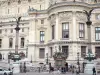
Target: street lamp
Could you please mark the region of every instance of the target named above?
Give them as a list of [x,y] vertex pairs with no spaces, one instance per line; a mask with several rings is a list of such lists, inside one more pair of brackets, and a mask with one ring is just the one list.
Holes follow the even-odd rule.
[[31,59],[30,63],[32,63],[32,56],[31,54]]
[[26,46],[26,59],[28,56],[28,46]]
[[46,53],[46,64],[48,64],[48,53]]
[[79,56],[79,51],[77,54],[77,59],[78,71],[80,74],[80,67]]
[[3,54],[3,61],[4,59],[4,52]]

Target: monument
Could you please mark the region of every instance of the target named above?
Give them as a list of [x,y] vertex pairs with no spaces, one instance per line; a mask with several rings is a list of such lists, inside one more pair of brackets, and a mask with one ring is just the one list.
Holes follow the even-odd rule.
[[89,51],[86,55],[85,59],[87,59],[86,64],[84,71],[84,73],[89,74],[91,74],[92,75],[93,73],[92,69],[94,69],[92,68],[96,66],[94,61],[93,61],[95,58],[96,57],[92,54],[93,53]]
[[59,45],[59,51],[54,53],[56,54],[53,55],[53,57],[55,61],[55,66],[58,68],[65,67],[67,57],[69,56],[67,55],[63,52],[61,52],[61,47]]

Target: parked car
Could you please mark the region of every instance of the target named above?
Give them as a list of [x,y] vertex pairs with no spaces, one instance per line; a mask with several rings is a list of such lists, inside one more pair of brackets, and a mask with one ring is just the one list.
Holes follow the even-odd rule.
[[13,75],[13,72],[12,71],[1,68],[0,69],[0,75]]

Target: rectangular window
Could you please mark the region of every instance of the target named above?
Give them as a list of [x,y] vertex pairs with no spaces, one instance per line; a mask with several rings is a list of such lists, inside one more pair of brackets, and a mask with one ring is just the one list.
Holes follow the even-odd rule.
[[13,29],[12,28],[10,32],[13,33]]
[[13,46],[13,38],[9,38],[9,48],[12,48]]
[[79,23],[79,38],[84,38],[85,36],[85,28],[84,25],[85,27],[84,23]]
[[100,2],[100,0],[95,0],[98,2]]
[[21,38],[21,48],[24,48],[24,43],[25,39],[23,38]]
[[0,39],[0,49],[2,46],[2,39]]
[[31,0],[28,0],[28,2],[31,2]]
[[44,58],[45,56],[45,48],[40,48],[39,51],[39,58]]
[[53,51],[51,46],[50,48],[50,55],[51,59],[53,55]]
[[100,58],[100,47],[98,46],[99,47],[95,47],[95,52],[96,58]]
[[20,9],[21,8],[18,8],[18,14]]
[[2,34],[2,30],[0,28],[0,34]]
[[41,24],[44,24],[44,19],[42,19],[41,22]]
[[66,54],[68,57],[68,46],[62,46],[62,52]]
[[81,46],[81,57],[85,57],[86,53],[86,46]]
[[24,32],[24,28],[22,28],[22,32]]
[[69,38],[69,23],[62,23],[62,38]]
[[96,41],[100,41],[100,27],[96,27],[95,30],[95,39]]
[[40,42],[43,43],[44,41],[44,31],[40,31]]
[[8,10],[8,15],[9,13],[9,8]]
[[55,39],[55,25],[53,25],[52,28],[52,39]]

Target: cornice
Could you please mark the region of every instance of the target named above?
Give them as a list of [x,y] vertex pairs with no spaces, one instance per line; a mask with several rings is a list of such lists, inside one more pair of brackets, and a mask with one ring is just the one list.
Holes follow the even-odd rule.
[[75,7],[76,6],[81,7],[85,7],[90,9],[91,8],[100,8],[100,3],[94,4],[90,4],[82,2],[60,2],[62,3],[57,3],[52,5],[48,8],[48,12],[55,8],[57,8],[65,6],[71,6]]
[[58,45],[63,44],[74,44],[72,43],[80,44],[84,44],[89,45],[87,44],[96,45],[100,45],[100,42],[91,42],[91,43],[83,41],[57,41],[55,42],[50,42],[46,44],[47,43],[34,44],[30,44],[30,46],[43,47],[52,45],[56,44],[60,44]]
[[[4,49],[0,48],[0,51],[10,51],[8,52],[12,51],[16,51],[15,50],[14,48],[10,48]],[[18,49],[19,51],[18,52],[22,50],[22,51],[26,51],[26,48],[20,49],[22,48]]]
[[[9,25],[16,25],[16,21],[10,21],[8,22],[0,22],[1,27],[2,26]],[[29,24],[29,20],[23,20],[19,23],[22,24]]]

